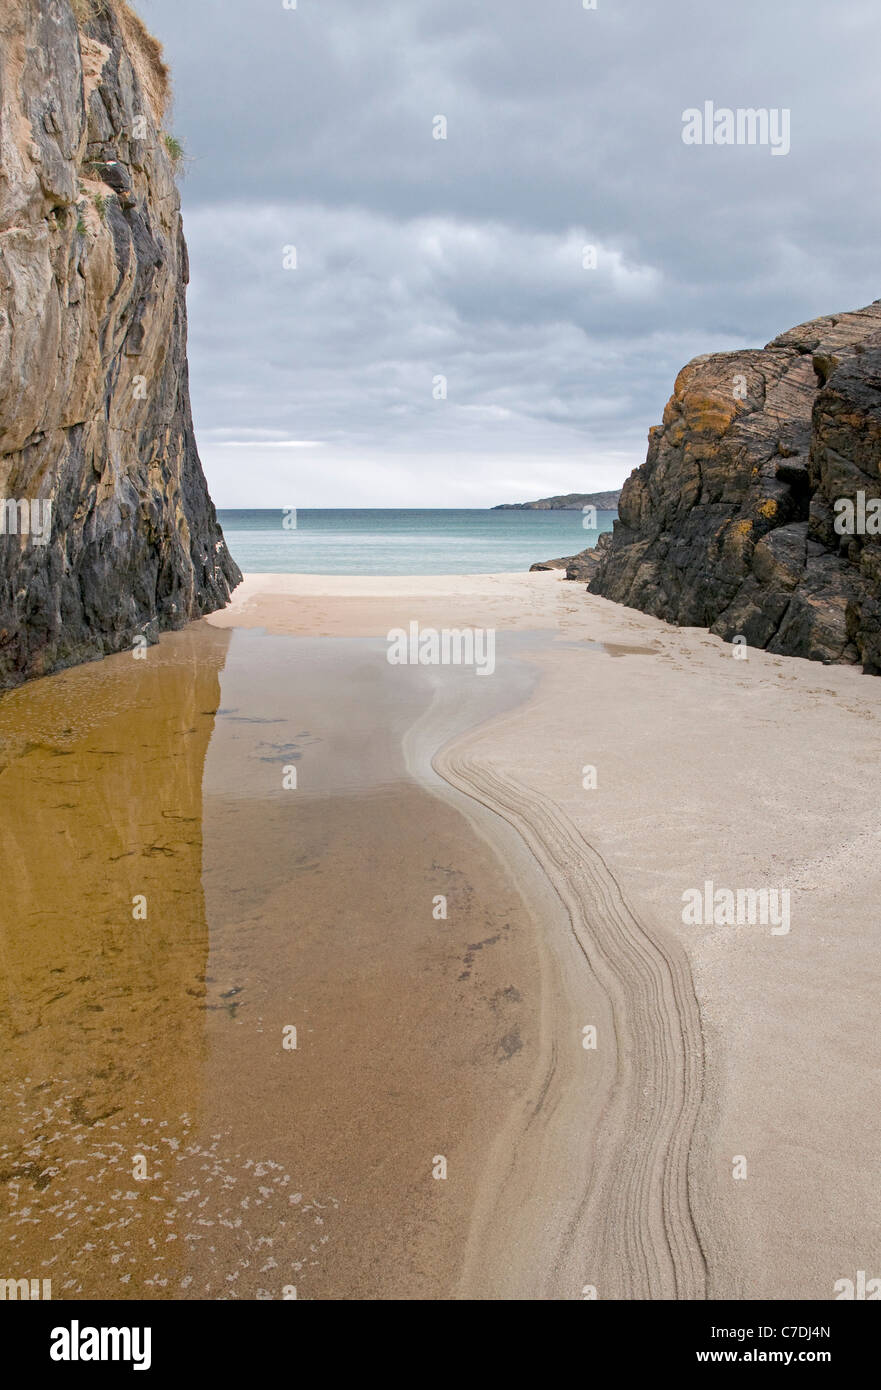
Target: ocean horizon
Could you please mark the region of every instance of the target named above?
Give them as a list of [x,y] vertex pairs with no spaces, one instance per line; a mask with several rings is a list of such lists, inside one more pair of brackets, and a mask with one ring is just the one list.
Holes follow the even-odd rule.
[[595,545],[599,535],[612,529],[617,510],[597,510],[597,527],[584,528],[582,511],[550,511],[469,509],[218,509],[218,517],[231,555],[244,573],[289,573],[379,576],[523,572],[536,562],[572,555]]

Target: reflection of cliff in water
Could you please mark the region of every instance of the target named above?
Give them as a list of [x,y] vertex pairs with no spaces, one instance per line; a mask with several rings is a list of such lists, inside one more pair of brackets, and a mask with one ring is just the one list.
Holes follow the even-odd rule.
[[[52,1298],[204,1298],[449,1297],[455,1288],[478,1181],[501,1123],[534,1070],[539,996],[532,917],[496,850],[403,754],[421,716],[436,712],[419,754],[426,769],[436,736],[513,706],[532,688],[532,670],[500,651],[499,680],[483,681],[464,668],[391,667],[383,640],[283,638],[197,626],[167,636],[141,660],[122,655],[31,684],[0,699],[0,793],[4,891],[0,911],[0,1230],[5,1277],[52,1280]],[[456,1180],[435,1181],[436,1154],[444,1155]],[[450,912],[434,915],[438,893]]]
[[[229,634],[203,626],[171,635],[139,661],[127,654],[36,682],[0,699],[0,1043],[0,1233],[9,1275],[53,1278],[53,1297],[141,1295],[176,1271],[183,1271],[187,1248],[174,1229],[172,1185],[179,1185],[189,1131],[198,1118],[205,1020],[207,937],[201,879],[203,765],[213,727]],[[136,1154],[144,1156],[148,1181],[134,1180]]]

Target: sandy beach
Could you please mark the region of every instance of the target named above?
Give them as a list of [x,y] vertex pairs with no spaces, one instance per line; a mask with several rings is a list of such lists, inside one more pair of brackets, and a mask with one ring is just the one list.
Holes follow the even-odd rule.
[[868,1321],[829,1304],[881,1300],[881,305],[877,280],[877,5],[775,6],[737,6],[567,4],[181,4],[176,0],[0,0],[0,1303],[55,1303],[6,1320],[16,1364],[88,1363],[250,1378],[320,1317],[251,1307],[273,1303],[588,1301],[588,1353],[635,1375],[707,1364],[856,1364],[875,1350]]
[[[162,638],[141,660],[124,653],[10,691],[0,706],[3,837],[12,864],[0,912],[3,970],[0,994],[0,1233],[21,1266],[53,1280],[56,1297],[223,1299],[832,1299],[836,1280],[873,1275],[879,1236],[876,998],[881,684],[855,670],[750,652],[746,661],[704,631],[674,629],[544,573],[381,579],[248,576],[225,611]],[[387,633],[413,624],[494,631],[495,668],[389,664]],[[683,894],[703,897],[717,890],[789,891],[789,914],[751,922],[683,921]]]
[[[463,1297],[580,1297],[681,1298],[831,1298],[835,1282],[871,1267],[881,1228],[875,1169],[881,1128],[875,1104],[880,1070],[871,1044],[880,966],[877,938],[881,686],[858,671],[750,651],[746,661],[704,630],[679,629],[593,596],[553,574],[376,580],[289,576],[248,577],[215,625],[263,626],[270,632],[381,635],[398,623],[494,625],[499,630],[542,630],[554,637],[521,658],[537,670],[538,682],[528,700],[454,738],[440,706],[409,733],[409,756],[427,779],[426,763],[495,851],[532,910],[535,954],[542,970],[538,1034],[530,1039],[531,1073],[509,1104],[477,1182],[457,1291]],[[709,882],[717,888],[790,890],[789,931],[758,923],[685,925],[682,895]],[[597,1027],[596,1049],[581,1046],[586,1026]],[[584,788],[584,768],[595,768],[596,787]]]

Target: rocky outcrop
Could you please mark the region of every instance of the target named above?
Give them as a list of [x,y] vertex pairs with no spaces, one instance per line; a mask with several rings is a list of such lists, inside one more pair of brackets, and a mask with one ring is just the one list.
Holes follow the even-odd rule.
[[[647,459],[625,482],[613,533],[600,537],[590,591],[675,623],[707,627],[727,641],[741,635],[749,645],[826,662],[861,662],[868,673],[881,674],[881,538],[875,530],[871,500],[881,497],[881,300],[864,309],[812,321],[783,334],[761,349],[707,355],[695,359],[680,372],[660,425],[650,431]],[[849,506],[856,523],[847,531]]]
[[160,48],[122,0],[5,0],[0,11],[0,500],[0,685],[5,686],[123,648],[223,606],[241,575],[226,549],[206,487],[193,433],[188,390],[185,293],[188,265],[174,175],[176,147],[163,128],[168,89]]
[[565,570],[565,576],[567,580],[585,581],[591,579],[595,570],[597,562],[597,551],[592,548],[571,556],[549,561],[533,563],[530,567],[530,572],[554,570]]

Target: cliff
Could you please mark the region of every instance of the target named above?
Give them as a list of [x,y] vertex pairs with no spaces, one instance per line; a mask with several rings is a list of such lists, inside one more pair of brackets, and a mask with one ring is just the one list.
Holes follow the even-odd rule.
[[189,269],[175,181],[176,146],[164,129],[169,84],[160,49],[123,0],[2,0],[0,7],[0,613],[0,687],[131,646],[139,634],[148,639],[224,605],[241,576],[225,547],[196,450],[188,391],[185,290]]
[[595,567],[589,590],[680,625],[707,627],[727,641],[741,634],[751,646],[826,662],[862,662],[865,672],[881,674],[881,541],[870,501],[881,496],[881,300],[866,308],[805,323],[761,348],[697,357],[680,372],[660,426],[651,429],[646,461],[625,482],[613,533],[601,538],[592,556]]

